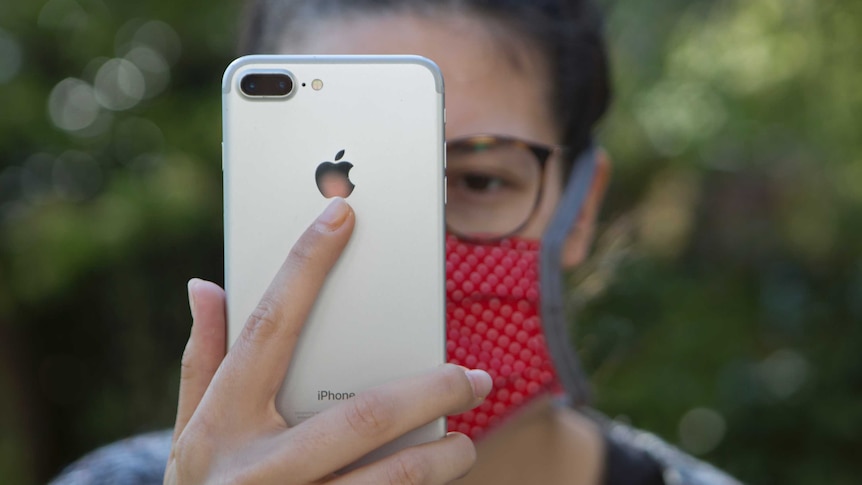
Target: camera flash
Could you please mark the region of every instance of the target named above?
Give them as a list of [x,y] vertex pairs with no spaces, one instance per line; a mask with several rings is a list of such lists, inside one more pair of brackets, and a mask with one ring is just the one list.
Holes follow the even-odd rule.
[[319,79],[314,79],[311,84],[312,88],[317,91],[321,90],[323,86],[323,81]]

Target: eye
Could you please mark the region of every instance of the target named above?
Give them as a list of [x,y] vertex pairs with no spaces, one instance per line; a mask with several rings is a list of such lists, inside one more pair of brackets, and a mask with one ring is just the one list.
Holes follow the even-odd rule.
[[469,190],[480,192],[487,192],[501,189],[506,184],[501,178],[490,175],[478,173],[467,173],[462,178],[462,185]]

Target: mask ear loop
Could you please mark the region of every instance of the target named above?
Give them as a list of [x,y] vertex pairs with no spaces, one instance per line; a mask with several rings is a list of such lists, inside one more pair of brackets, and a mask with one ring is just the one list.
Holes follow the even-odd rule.
[[570,404],[576,407],[587,405],[592,399],[592,390],[582,368],[580,360],[572,346],[563,300],[564,290],[563,272],[561,263],[562,251],[570,232],[582,210],[591,188],[595,172],[597,151],[591,142],[588,147],[580,154],[575,162],[556,212],[542,239],[540,258],[540,275],[541,319],[549,351],[564,389],[571,400]]

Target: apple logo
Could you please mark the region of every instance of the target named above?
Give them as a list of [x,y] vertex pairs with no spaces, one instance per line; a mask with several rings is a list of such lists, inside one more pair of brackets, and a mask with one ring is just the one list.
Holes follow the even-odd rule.
[[343,148],[336,155],[334,159],[336,163],[325,161],[318,165],[315,176],[318,188],[322,195],[327,198],[338,197],[346,198],[351,194],[355,186],[349,179],[349,171],[353,168],[353,164],[347,161],[340,161],[346,152]]

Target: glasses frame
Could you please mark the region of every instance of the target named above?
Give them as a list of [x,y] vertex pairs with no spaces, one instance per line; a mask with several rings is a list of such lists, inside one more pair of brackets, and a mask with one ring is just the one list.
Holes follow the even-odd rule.
[[570,150],[563,145],[541,143],[507,135],[475,134],[447,141],[447,153],[454,148],[467,147],[474,150],[477,145],[493,146],[512,145],[529,150],[539,164],[539,185],[533,205],[527,218],[514,229],[501,235],[490,237],[477,237],[468,235],[454,229],[446,222],[447,231],[465,241],[477,243],[493,243],[514,236],[525,228],[534,218],[543,196],[545,184],[545,169],[549,160],[554,156],[562,157]]

